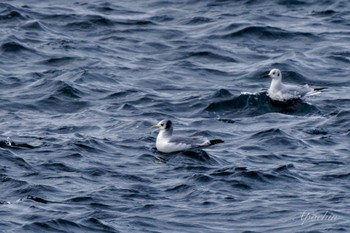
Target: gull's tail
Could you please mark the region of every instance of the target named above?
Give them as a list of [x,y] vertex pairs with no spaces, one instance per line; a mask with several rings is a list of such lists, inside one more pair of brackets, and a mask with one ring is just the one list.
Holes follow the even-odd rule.
[[224,141],[220,139],[215,139],[211,140],[207,140],[203,143],[198,145],[198,147],[205,147],[221,143],[225,142]]
[[316,92],[319,92],[323,90],[327,89],[327,87],[318,87],[320,88],[316,88],[312,89]]
[[224,141],[220,139],[212,139],[214,140],[209,140],[209,145],[213,145],[221,143],[224,143]]
[[305,95],[307,96],[311,96],[319,94],[324,90],[328,88],[326,87],[320,87],[316,88],[312,88],[312,90]]

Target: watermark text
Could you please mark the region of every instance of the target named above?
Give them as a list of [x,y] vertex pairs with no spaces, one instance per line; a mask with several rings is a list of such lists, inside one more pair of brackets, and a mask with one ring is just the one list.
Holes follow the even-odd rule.
[[328,210],[326,211],[321,213],[317,213],[310,211],[304,211],[300,217],[301,223],[301,225],[303,225],[310,222],[333,222],[337,220],[339,218]]

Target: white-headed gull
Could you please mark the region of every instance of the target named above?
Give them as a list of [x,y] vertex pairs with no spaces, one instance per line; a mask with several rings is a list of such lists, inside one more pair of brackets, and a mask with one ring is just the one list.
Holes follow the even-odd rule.
[[272,79],[271,84],[268,90],[268,94],[269,96],[272,100],[281,101],[287,101],[291,99],[298,99],[307,96],[319,93],[322,90],[326,88],[312,88],[307,85],[301,86],[283,84],[282,81],[282,75],[280,70],[278,69],[272,69],[269,73],[264,76],[265,77],[269,77]]
[[173,126],[171,120],[162,120],[157,124],[152,126],[152,128],[159,128],[160,130],[156,140],[156,147],[158,151],[165,153],[170,153],[184,151],[191,149],[209,146],[224,142],[223,140],[219,139],[210,140],[198,138],[180,137],[176,137],[172,136],[173,130]]

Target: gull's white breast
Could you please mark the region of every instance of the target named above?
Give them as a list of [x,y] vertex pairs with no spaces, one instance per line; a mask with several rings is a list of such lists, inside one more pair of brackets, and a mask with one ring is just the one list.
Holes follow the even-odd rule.
[[169,142],[169,140],[165,139],[161,139],[156,141],[156,147],[158,151],[165,153],[170,153],[185,150],[187,150],[191,148],[191,145],[189,144],[183,143],[179,143]]

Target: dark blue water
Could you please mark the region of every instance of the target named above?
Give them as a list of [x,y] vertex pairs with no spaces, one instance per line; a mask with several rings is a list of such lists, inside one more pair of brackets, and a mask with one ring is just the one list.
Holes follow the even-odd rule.
[[[258,232],[348,232],[350,224],[350,171],[350,5],[349,1],[289,0],[264,1],[246,0],[235,1],[213,0],[165,1],[161,0],[143,1],[62,1],[17,0],[0,3],[0,182],[0,232]],[[175,134],[222,139],[226,142],[206,149],[167,155],[158,153],[155,148],[156,131],[151,131],[150,126],[167,117],[174,122]],[[328,88],[326,92],[289,105],[273,103],[265,93],[271,81],[261,77],[272,68],[281,68],[285,82]]]

